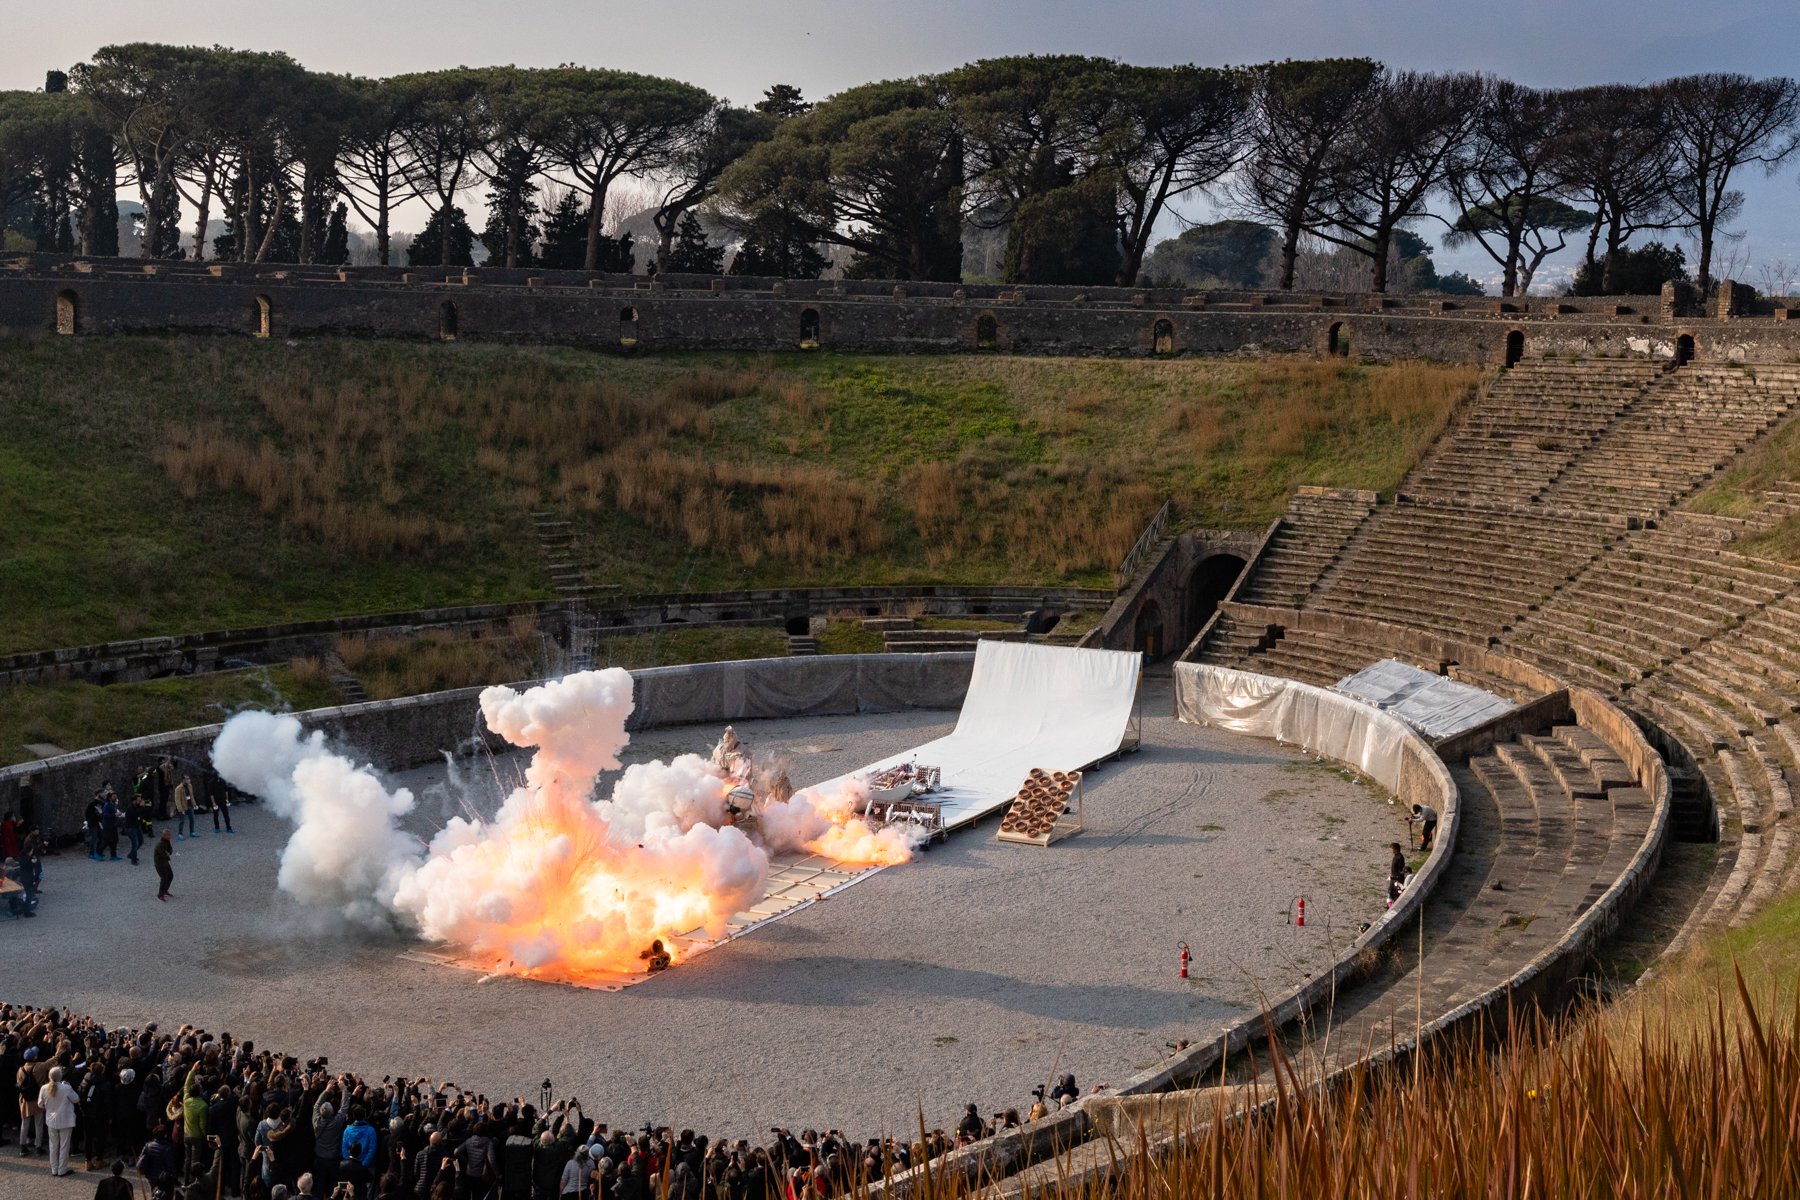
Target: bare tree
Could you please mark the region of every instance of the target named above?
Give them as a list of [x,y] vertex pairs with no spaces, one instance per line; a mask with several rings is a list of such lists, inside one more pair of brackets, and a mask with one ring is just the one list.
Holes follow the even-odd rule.
[[1444,182],[1450,161],[1461,150],[1473,131],[1487,86],[1478,75],[1404,72],[1387,76],[1328,155],[1329,187],[1315,196],[1309,222],[1318,236],[1367,256],[1372,261],[1371,289],[1378,294],[1388,291],[1389,250],[1401,225],[1422,215],[1425,199]]
[[1669,128],[1677,171],[1669,194],[1685,225],[1696,232],[1699,242],[1697,281],[1703,292],[1712,286],[1712,260],[1720,226],[1729,222],[1742,210],[1743,194],[1730,188],[1731,175],[1740,167],[1756,163],[1771,171],[1800,145],[1795,126],[1800,119],[1800,84],[1785,76],[1759,80],[1740,74],[1712,73],[1687,76],[1666,81],[1659,88]]
[[1591,216],[1556,199],[1555,152],[1569,113],[1562,93],[1528,88],[1503,79],[1489,82],[1470,140],[1450,162],[1445,183],[1459,210],[1445,237],[1447,246],[1477,244],[1503,269],[1502,296],[1511,296],[1528,291],[1537,268],[1546,257],[1566,247],[1566,234],[1588,227]]
[[1594,216],[1584,252],[1590,273],[1599,266],[1597,250],[1604,234],[1607,265],[1601,280],[1604,291],[1614,290],[1613,265],[1629,237],[1639,230],[1668,228],[1674,212],[1669,193],[1674,164],[1668,115],[1658,90],[1624,85],[1603,85],[1569,92],[1570,113],[1564,135],[1558,139],[1553,166],[1563,197],[1573,203],[1591,206]]
[[1380,63],[1360,58],[1270,63],[1256,69],[1250,152],[1231,189],[1235,210],[1242,217],[1271,224],[1282,232],[1279,289],[1292,290],[1295,283],[1295,264],[1302,236],[1311,230],[1315,212],[1329,202],[1321,195],[1331,187],[1332,155],[1342,137],[1361,117],[1385,79]]

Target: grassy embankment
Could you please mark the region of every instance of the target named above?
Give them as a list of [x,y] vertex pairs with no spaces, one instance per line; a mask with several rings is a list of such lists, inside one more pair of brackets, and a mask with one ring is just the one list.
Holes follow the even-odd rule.
[[[597,579],[633,592],[794,584],[948,582],[1110,583],[1110,570],[1165,494],[1206,524],[1260,528],[1299,482],[1391,489],[1477,377],[1472,369],[1305,361],[1153,361],[708,354],[631,359],[532,347],[122,338],[0,340],[0,403],[9,429],[0,456],[0,652],[428,606],[548,597],[530,514],[556,510],[572,517]],[[244,702],[232,684],[194,680],[110,689],[117,712],[74,687],[6,699],[0,713],[0,756],[31,740],[74,746],[171,726]],[[456,685],[530,657],[531,647],[458,648],[401,644],[372,650],[364,685],[377,695]],[[767,631],[725,636],[686,632],[603,643],[601,656],[629,666],[771,652],[779,647]],[[833,627],[826,649],[879,648],[879,639]],[[316,670],[300,663],[292,686],[317,688]]]
[[[1789,422],[1771,438],[1751,448],[1741,462],[1691,500],[1686,507],[1698,512],[1731,517],[1748,517],[1760,507],[1762,493],[1775,483],[1800,480],[1800,422]],[[1731,548],[1742,553],[1794,563],[1800,561],[1800,516],[1781,521],[1765,531],[1736,541]]]

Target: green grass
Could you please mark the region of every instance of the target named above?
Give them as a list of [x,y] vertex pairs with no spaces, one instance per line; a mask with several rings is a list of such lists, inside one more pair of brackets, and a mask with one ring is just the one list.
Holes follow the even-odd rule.
[[[122,337],[101,339],[0,339],[0,399],[8,423],[0,470],[0,652],[419,607],[549,597],[529,514],[557,508],[575,520],[599,578],[626,591],[916,582],[1110,585],[1112,567],[1165,494],[1196,522],[1254,530],[1268,523],[1296,483],[1392,488],[1477,376],[1473,369],[1270,360],[1106,361],[999,357],[858,357],[829,354],[617,356],[543,347]],[[638,500],[620,497],[637,472]]]
[[593,652],[596,666],[617,666],[629,669],[717,661],[786,656],[788,640],[782,630],[770,628],[711,628],[676,630],[601,639]]
[[928,630],[959,631],[987,631],[1016,630],[1020,628],[1020,622],[988,617],[927,617],[919,617],[916,621],[918,628]]
[[22,763],[36,757],[24,749],[26,743],[49,743],[69,752],[128,738],[216,723],[242,708],[304,709],[340,703],[336,693],[321,682],[303,682],[284,666],[262,671],[241,671],[104,686],[75,682],[0,689],[0,764]]
[[1742,517],[1750,515],[1760,506],[1760,493],[1773,483],[1800,478],[1800,423],[1790,422],[1782,427],[1773,437],[1752,447],[1739,463],[1692,499],[1685,507],[1697,512],[1726,516]]
[[885,648],[885,639],[880,631],[867,628],[857,619],[835,619],[828,622],[818,640],[821,652],[831,654],[881,653]]

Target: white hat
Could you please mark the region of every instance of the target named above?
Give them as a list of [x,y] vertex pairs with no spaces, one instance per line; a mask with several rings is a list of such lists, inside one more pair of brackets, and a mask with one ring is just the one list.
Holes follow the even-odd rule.
[[120,1083],[128,1085],[136,1081],[136,1073],[133,1068],[127,1067],[120,1070]]

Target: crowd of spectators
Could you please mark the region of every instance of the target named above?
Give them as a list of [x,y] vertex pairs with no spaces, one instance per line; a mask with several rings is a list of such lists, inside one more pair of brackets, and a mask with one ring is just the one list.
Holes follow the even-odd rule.
[[[613,1127],[589,1118],[577,1099],[553,1100],[548,1079],[537,1101],[491,1099],[450,1082],[385,1077],[378,1082],[332,1070],[324,1057],[305,1061],[186,1025],[178,1030],[108,1028],[67,1011],[0,1004],[0,1146],[16,1138],[20,1155],[53,1155],[58,1141],[96,1173],[97,1200],[124,1200],[136,1178],[155,1200],[241,1197],[245,1200],[564,1200],[823,1200],[1072,1102],[1079,1094],[1072,1075],[1036,1092],[1027,1117],[1011,1109],[984,1120],[972,1103],[954,1131],[934,1130],[915,1140],[849,1138],[839,1131],[771,1129],[759,1144],[656,1127]],[[54,1140],[45,1126],[45,1109],[66,1094],[73,1124]]]

